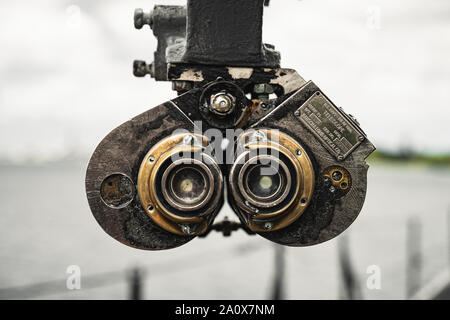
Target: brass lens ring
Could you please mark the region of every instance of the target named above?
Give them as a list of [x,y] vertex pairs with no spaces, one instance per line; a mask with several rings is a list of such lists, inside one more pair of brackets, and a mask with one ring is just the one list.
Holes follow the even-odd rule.
[[[269,232],[284,228],[296,221],[305,211],[311,200],[314,189],[315,174],[313,166],[307,152],[300,143],[285,133],[272,129],[252,129],[243,133],[237,140],[237,148],[240,152],[229,172],[229,185],[233,199],[240,213],[252,231],[259,232]],[[259,163],[270,163],[266,167],[270,169],[279,169],[268,180],[258,167]],[[258,192],[253,192],[255,185]]]
[[[273,207],[281,203],[286,198],[289,193],[291,185],[291,177],[287,166],[281,161],[274,156],[266,155],[258,155],[248,160],[241,168],[238,175],[238,186],[241,193],[248,202],[258,207],[267,208]],[[278,186],[275,192],[267,196],[259,196],[254,193],[249,186],[249,176],[255,169],[264,165],[256,163],[264,161],[263,162],[275,163],[282,167],[284,174],[284,179],[275,167],[271,165],[270,166],[277,174],[280,177]],[[262,176],[260,182],[265,176]]]
[[[162,185],[162,192],[167,202],[173,207],[179,210],[192,211],[197,210],[205,206],[212,196],[214,192],[213,183],[214,185],[214,178],[210,169],[201,161],[194,159],[180,159],[173,162],[163,173],[161,187]],[[180,175],[180,172],[188,168],[196,172],[200,175],[204,185],[201,189],[199,194],[190,199],[183,198],[174,190],[176,187],[174,181],[177,175]],[[181,181],[181,183],[185,182],[182,188],[187,192],[191,191],[196,183],[188,179],[186,179]],[[188,166],[182,166],[184,165],[190,165]]]
[[221,171],[215,159],[204,152],[209,142],[205,136],[192,133],[183,133],[166,137],[153,146],[145,156],[141,164],[138,176],[138,192],[141,203],[148,216],[160,227],[174,234],[191,236],[204,233],[207,229],[212,215],[217,210],[223,190],[223,179]]

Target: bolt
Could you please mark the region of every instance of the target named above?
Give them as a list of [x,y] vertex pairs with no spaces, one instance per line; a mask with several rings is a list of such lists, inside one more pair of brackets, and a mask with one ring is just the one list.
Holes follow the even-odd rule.
[[298,117],[300,116],[300,111],[296,110],[298,111],[295,111],[294,115]]
[[271,222],[267,222],[264,224],[264,228],[267,230],[271,229],[272,227],[272,223]]
[[229,94],[224,91],[223,91],[211,96],[210,109],[213,112],[220,115],[225,115],[230,113],[234,110],[236,100],[235,97]]
[[135,9],[134,16],[134,25],[136,29],[143,29],[141,28],[145,25],[149,25],[151,29],[153,24],[152,13],[146,13],[140,8],[137,9]]
[[188,145],[190,145],[192,142],[194,138],[192,135],[186,135],[183,139],[183,144]]
[[193,233],[190,226],[186,225],[182,225],[181,228],[182,232],[187,235],[192,235]]
[[338,181],[340,181],[341,180],[343,176],[341,172],[339,171],[334,171],[332,175],[333,180]]
[[339,161],[343,161],[344,160],[344,156],[343,155],[339,155],[338,158]]
[[330,192],[335,193],[336,192],[336,188],[333,186],[332,186],[329,188]]
[[359,136],[358,139],[360,142],[364,141],[365,137],[364,139],[364,136]]
[[249,138],[249,142],[262,142],[267,141],[267,137],[265,133],[262,131],[255,131]]
[[152,72],[153,64],[148,64],[144,61],[140,60],[135,60],[133,63],[133,72],[134,76],[139,77],[144,77],[148,74],[151,76],[153,76],[153,70]]

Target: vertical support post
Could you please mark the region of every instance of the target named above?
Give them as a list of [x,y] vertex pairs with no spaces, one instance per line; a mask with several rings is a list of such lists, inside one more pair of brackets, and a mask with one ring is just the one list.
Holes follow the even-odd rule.
[[447,248],[448,262],[449,278],[450,280],[450,207],[447,212],[447,239],[448,237],[447,244]]
[[274,266],[274,273],[272,293],[272,300],[282,300],[284,297],[284,286],[283,286],[285,274],[285,247],[281,245],[275,245],[275,252],[274,259],[275,257]]
[[421,281],[421,270],[422,266],[421,247],[421,224],[420,220],[416,217],[411,217],[407,222],[406,245],[407,258],[406,269],[406,292],[407,298],[411,297],[420,289]]
[[350,300],[361,299],[361,295],[358,282],[354,274],[350,255],[350,251],[348,237],[347,235],[341,235],[338,239],[338,256],[342,282],[341,283],[342,287],[341,292],[341,298]]
[[173,63],[186,63],[229,66],[279,67],[280,55],[271,47],[263,45],[262,40],[263,10],[264,0],[188,0],[187,7],[186,47],[182,58],[177,57]]
[[129,292],[130,300],[141,300],[142,298],[142,271],[138,268],[136,267],[131,271],[131,275],[129,277]]

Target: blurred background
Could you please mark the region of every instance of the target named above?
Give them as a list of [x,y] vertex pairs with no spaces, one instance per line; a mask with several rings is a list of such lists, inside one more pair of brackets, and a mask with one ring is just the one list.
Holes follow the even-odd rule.
[[[416,0],[273,0],[265,10],[264,41],[275,45],[282,55],[282,67],[295,69],[307,80],[311,79],[339,106],[356,117],[378,150],[369,159],[368,193],[363,211],[351,227],[337,239],[309,248],[281,248],[260,237],[251,237],[240,231],[228,238],[212,233],[205,239],[196,239],[180,248],[162,252],[147,252],[129,248],[115,241],[102,231],[90,212],[84,189],[84,175],[91,153],[107,133],[125,121],[175,96],[170,84],[132,77],[132,60],[152,61],[157,42],[149,28],[134,30],[133,13],[135,8],[152,9],[155,4],[185,4],[185,0],[88,0],[0,1],[0,196],[0,299],[126,299],[138,296],[145,299],[309,299],[382,299],[433,298],[442,293],[450,278],[450,34],[450,2],[443,0],[420,1]],[[81,290],[67,290],[66,280],[73,264],[81,270]],[[226,205],[220,215],[234,218],[231,209]],[[378,277],[379,285],[373,286],[373,275]]]

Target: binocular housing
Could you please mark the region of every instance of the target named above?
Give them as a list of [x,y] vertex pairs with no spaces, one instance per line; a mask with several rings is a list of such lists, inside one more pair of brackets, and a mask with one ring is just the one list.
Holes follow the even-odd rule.
[[[329,240],[345,230],[359,214],[365,198],[367,165],[364,159],[375,149],[354,119],[333,104],[313,82],[306,83],[282,101],[276,101],[264,111],[260,101],[249,100],[237,84],[220,79],[189,91],[128,121],[111,132],[99,145],[93,155],[87,171],[86,188],[92,212],[104,230],[117,240],[133,247],[150,250],[167,249],[179,246],[209,231],[224,202],[228,202],[243,226],[248,231],[280,244],[292,246],[307,246]],[[211,110],[204,116],[204,108]],[[215,126],[220,122],[222,129]]]
[[133,65],[133,74],[138,77],[149,75],[159,81],[170,81],[178,96],[135,117],[110,132],[97,147],[88,165],[86,176],[86,192],[92,213],[103,229],[115,239],[132,247],[149,250],[161,250],[181,246],[194,238],[231,224],[229,220],[214,225],[215,219],[225,201],[229,203],[244,230],[280,244],[292,246],[307,246],[330,240],[342,232],[355,220],[362,208],[366,194],[368,166],[364,159],[375,149],[354,118],[335,105],[313,82],[304,80],[295,70],[280,68],[280,54],[273,45],[262,43],[263,6],[270,3],[266,0],[187,0],[187,6],[155,6],[151,14],[137,8],[134,18],[135,28],[140,29],[148,25],[159,42],[152,63],[136,60]]

